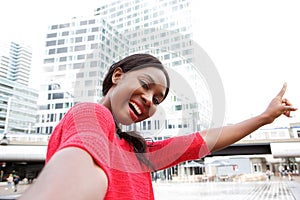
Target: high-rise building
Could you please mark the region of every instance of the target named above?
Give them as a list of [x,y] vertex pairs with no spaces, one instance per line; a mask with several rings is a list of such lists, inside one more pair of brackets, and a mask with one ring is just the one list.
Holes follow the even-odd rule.
[[24,45],[13,42],[0,45],[0,133],[10,134],[35,133],[34,125],[36,121],[38,92],[33,89],[28,87],[30,73],[32,53],[30,48]]
[[80,101],[91,101],[96,102],[101,96],[102,80],[107,69],[113,62],[133,53],[149,53],[160,59],[167,68],[171,70],[172,76],[178,76],[179,81],[172,84],[176,89],[171,92],[163,104],[160,114],[142,122],[125,127],[126,130],[138,130],[146,137],[161,139],[177,134],[183,134],[207,128],[211,120],[212,107],[208,89],[204,79],[195,68],[194,63],[196,54],[192,38],[192,28],[190,10],[190,2],[186,0],[130,0],[126,1],[116,0],[94,9],[94,19],[73,19],[66,23],[56,24],[49,26],[46,41],[46,53],[43,68],[45,77],[41,88],[39,106],[40,104],[38,133],[50,134],[57,123],[71,106]]
[[43,72],[44,76],[40,90],[39,107],[39,111],[37,127],[37,132],[43,134],[51,134],[53,129],[70,107],[79,102],[86,101],[97,102],[101,96],[102,88],[102,81],[108,68],[119,54],[127,51],[128,40],[108,23],[100,17],[94,17],[92,18],[74,18],[67,22],[50,25],[47,33],[46,40],[45,54],[43,66]]
[[0,77],[5,78],[9,80],[14,81],[27,86],[29,82],[30,72],[31,67],[32,55],[31,48],[25,45],[16,43],[14,42],[4,44],[0,44]]
[[173,83],[171,87],[175,88],[164,102],[164,111],[167,117],[163,119],[158,120],[154,117],[145,121],[127,127],[128,130],[138,130],[142,132],[146,138],[148,136],[160,139],[173,136],[175,134],[182,134],[189,133],[196,130],[201,130],[209,127],[212,120],[212,103],[209,88],[201,72],[196,64],[203,63],[201,59],[206,55],[202,54],[201,58],[198,58],[200,48],[193,42],[193,38],[191,9],[191,2],[188,0],[130,0],[126,1],[116,0],[108,4],[101,5],[94,10],[95,16],[100,16],[118,30],[120,30],[129,40],[129,46],[130,52],[143,52],[150,53],[160,59],[166,67],[175,71],[170,73],[177,77],[178,82]]

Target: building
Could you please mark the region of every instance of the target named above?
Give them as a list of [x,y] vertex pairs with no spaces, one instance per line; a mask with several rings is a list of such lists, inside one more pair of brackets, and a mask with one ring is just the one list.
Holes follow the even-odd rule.
[[14,42],[0,44],[0,77],[9,80],[28,86],[30,74],[32,55],[31,48],[23,44],[19,44]]
[[0,45],[0,133],[13,134],[26,134],[35,133],[34,125],[36,121],[37,103],[38,95],[37,91],[28,87],[30,73],[32,53],[30,48],[24,45],[13,42]]
[[[140,123],[134,124],[123,128],[126,130],[136,130],[141,132],[144,137],[150,137],[155,140],[163,139],[177,135],[189,133],[197,130],[201,130],[209,127],[212,120],[212,103],[210,93],[210,89],[199,67],[198,63],[204,64],[208,67],[212,66],[211,63],[207,64],[198,59],[199,50],[193,41],[192,23],[191,16],[191,5],[189,0],[132,0],[126,1],[116,0],[109,3],[103,4],[94,10],[96,16],[100,16],[118,30],[122,32],[129,41],[129,53],[138,52],[149,53],[160,59],[164,65],[168,68],[172,78],[176,80],[171,83],[171,92],[168,97],[163,103],[157,115]],[[202,54],[202,59],[208,55]]]
[[42,66],[44,77],[40,89],[38,123],[36,125],[38,134],[51,134],[54,128],[70,107],[79,102],[86,101],[97,102],[101,96],[102,88],[102,81],[106,71],[120,52],[127,52],[128,40],[108,23],[100,17],[93,17],[91,18],[74,18],[67,22],[50,25],[47,32],[44,61]]

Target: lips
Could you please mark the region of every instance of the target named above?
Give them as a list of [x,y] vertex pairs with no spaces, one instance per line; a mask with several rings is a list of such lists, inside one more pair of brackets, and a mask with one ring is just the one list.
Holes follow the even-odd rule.
[[143,112],[141,107],[135,102],[134,101],[130,101],[129,104],[129,106],[130,110],[129,108],[130,115],[133,121],[136,121],[138,118],[138,116],[142,115]]

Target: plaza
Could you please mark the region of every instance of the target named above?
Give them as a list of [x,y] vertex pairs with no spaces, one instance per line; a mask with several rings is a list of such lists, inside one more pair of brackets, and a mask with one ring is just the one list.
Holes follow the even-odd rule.
[[[183,182],[165,181],[153,182],[153,187],[156,200],[207,200],[205,199],[214,200],[237,200],[241,199],[246,200],[263,200],[267,199],[274,200],[280,199],[281,200],[300,200],[300,177],[296,176],[291,182],[286,178],[279,178],[277,177],[270,181],[266,181],[226,182]],[[17,192],[14,192],[12,187],[5,184],[0,184],[0,200],[17,199],[31,184],[19,184]]]
[[154,183],[153,188],[154,186],[155,199],[158,200],[207,200],[241,200],[239,199],[248,200],[263,200],[267,199],[274,200],[278,199],[283,200],[300,200],[300,177],[296,177],[292,182],[287,179],[276,179],[269,181],[262,181],[240,182],[188,182],[184,183],[162,182]]

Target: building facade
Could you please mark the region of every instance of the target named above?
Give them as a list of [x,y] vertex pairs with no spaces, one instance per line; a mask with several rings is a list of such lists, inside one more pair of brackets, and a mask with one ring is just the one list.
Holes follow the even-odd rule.
[[9,136],[8,134],[30,134],[35,133],[34,126],[36,122],[37,106],[38,93],[37,91],[19,83],[2,78],[0,78],[0,135],[5,133]]
[[42,66],[44,76],[40,89],[38,123],[36,125],[38,134],[51,134],[54,128],[71,106],[79,102],[87,101],[92,102],[97,102],[101,96],[102,88],[102,81],[106,72],[117,56],[122,52],[127,52],[128,40],[108,23],[100,17],[95,17],[91,18],[74,18],[67,22],[63,23],[50,25],[47,34],[44,61]]
[[25,45],[13,42],[0,44],[0,134],[26,134],[35,133],[34,125],[36,122],[38,91],[28,87],[32,56],[31,49]]
[[28,86],[30,74],[31,65],[32,57],[32,53],[31,48],[23,44],[16,43],[14,42],[9,42],[11,43],[6,43],[0,44],[0,77],[3,78]]
[[212,120],[212,108],[210,92],[204,77],[199,71],[195,65],[197,52],[193,40],[193,36],[191,14],[191,5],[189,0],[133,0],[125,1],[117,0],[107,4],[100,5],[94,12],[96,16],[100,16],[106,20],[114,27],[122,32],[129,41],[129,54],[136,52],[150,53],[160,59],[164,65],[168,68],[170,73],[174,80],[171,84],[171,91],[158,113],[158,114],[147,120],[124,128],[126,130],[136,130],[141,132],[144,136],[157,140],[163,139],[177,135],[190,133],[197,130],[202,130],[209,127]]

